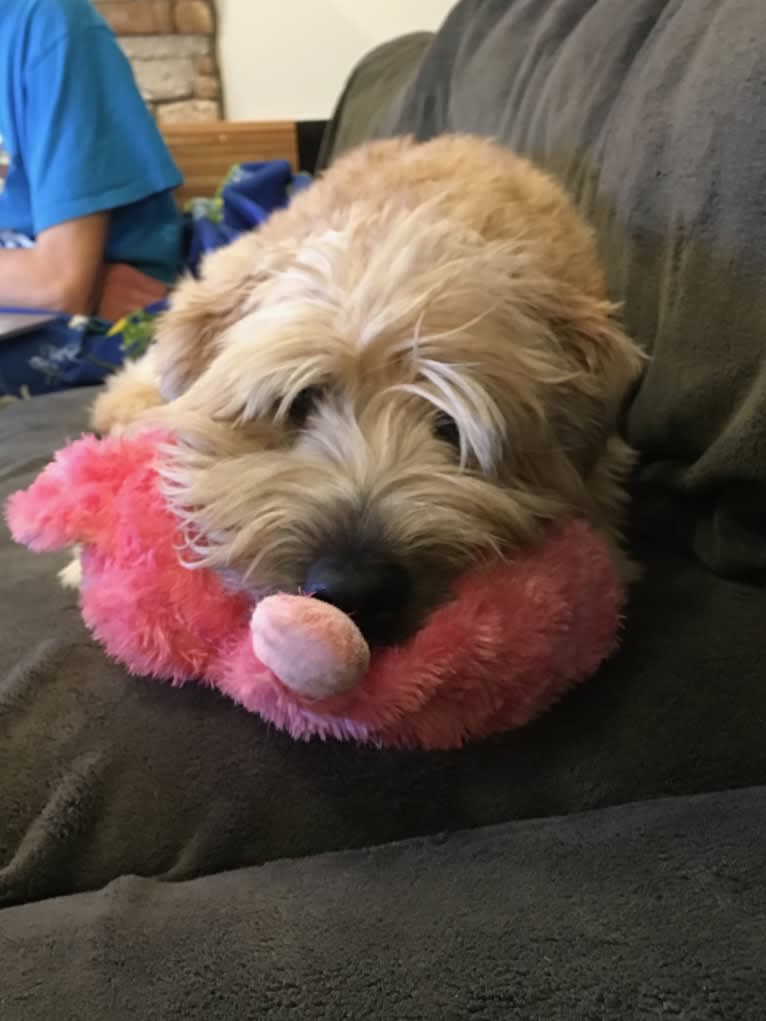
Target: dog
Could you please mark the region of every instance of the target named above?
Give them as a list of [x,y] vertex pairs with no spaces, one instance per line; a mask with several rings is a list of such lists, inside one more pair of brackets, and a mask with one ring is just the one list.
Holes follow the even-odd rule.
[[411,634],[448,594],[455,575],[485,558],[510,555],[534,542],[548,525],[573,515],[587,518],[607,537],[628,579],[633,568],[621,549],[626,477],[634,456],[616,431],[620,409],[642,366],[642,354],[620,327],[607,293],[593,235],[557,183],[527,160],[489,141],[469,136],[443,136],[422,144],[406,138],[375,142],[352,151],[260,228],[206,258],[199,279],[187,278],[177,287],[148,355],[113,378],[94,406],[92,425],[100,433],[154,425],[172,428],[179,441],[163,472],[165,494],[183,524],[188,565],[206,565],[257,597],[279,591],[308,591],[350,613],[372,645],[392,644]]

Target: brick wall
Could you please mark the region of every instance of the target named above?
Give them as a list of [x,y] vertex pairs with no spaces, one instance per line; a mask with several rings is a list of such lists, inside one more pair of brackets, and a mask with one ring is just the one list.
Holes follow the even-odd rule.
[[217,120],[222,116],[222,99],[221,82],[216,54],[216,24],[213,0],[92,0],[115,31],[132,65],[141,91],[160,124],[185,123]]

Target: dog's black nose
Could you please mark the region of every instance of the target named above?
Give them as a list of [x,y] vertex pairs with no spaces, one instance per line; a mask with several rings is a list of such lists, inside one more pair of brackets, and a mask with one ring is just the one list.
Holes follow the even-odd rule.
[[393,644],[399,636],[410,591],[410,577],[405,567],[395,560],[378,554],[352,551],[348,553],[323,556],[310,565],[305,577],[304,590],[315,597],[335,606],[350,616],[371,645]]

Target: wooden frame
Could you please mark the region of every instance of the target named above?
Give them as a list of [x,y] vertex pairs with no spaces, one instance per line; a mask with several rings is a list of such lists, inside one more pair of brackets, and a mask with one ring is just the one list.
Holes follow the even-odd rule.
[[166,125],[162,129],[163,136],[184,178],[184,184],[175,194],[181,206],[191,197],[211,197],[232,165],[244,161],[286,159],[296,171],[299,166],[298,126],[293,121],[235,122],[222,121],[199,124]]

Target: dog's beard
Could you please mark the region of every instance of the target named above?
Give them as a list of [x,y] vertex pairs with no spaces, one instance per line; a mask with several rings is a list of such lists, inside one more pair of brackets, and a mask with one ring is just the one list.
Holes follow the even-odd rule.
[[[560,491],[510,474],[503,436],[479,436],[479,450],[491,458],[482,465],[459,420],[467,409],[454,406],[455,419],[411,393],[392,390],[374,396],[365,407],[357,406],[344,394],[320,390],[311,399],[303,421],[293,425],[288,418],[241,423],[217,422],[193,413],[175,413],[178,444],[168,449],[163,475],[166,495],[182,524],[185,538],[184,560],[191,566],[212,567],[230,583],[259,597],[278,591],[302,592],[313,564],[328,556],[353,558],[371,553],[403,566],[409,581],[408,598],[396,610],[395,637],[403,637],[419,627],[429,612],[449,596],[454,578],[468,567],[529,545],[546,525],[572,508]],[[514,459],[517,473],[522,462],[539,478],[550,468],[551,452],[542,447]],[[476,430],[475,409],[470,424]]]

